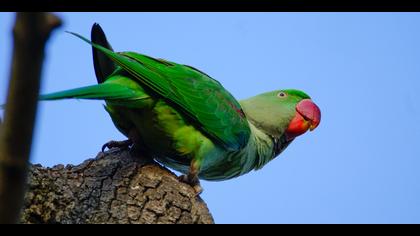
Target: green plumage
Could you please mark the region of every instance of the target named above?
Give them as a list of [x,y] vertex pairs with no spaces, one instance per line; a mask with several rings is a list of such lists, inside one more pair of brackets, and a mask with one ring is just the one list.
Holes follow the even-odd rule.
[[[40,96],[40,100],[50,100],[72,98],[105,100],[105,107],[118,129],[149,155],[166,165],[184,173],[195,171],[200,178],[211,180],[223,180],[232,178],[262,167],[287,147],[292,140],[286,140],[284,132],[295,113],[294,108],[299,101],[309,97],[305,93],[295,90],[278,90],[264,94],[239,102],[217,81],[206,74],[190,66],[183,65],[161,59],[157,59],[134,52],[114,53],[98,25],[94,25],[92,36],[100,44],[93,43],[77,34],[71,33],[91,44],[93,48],[95,70],[99,84]],[[288,97],[282,100],[276,95],[281,91],[288,93]]]

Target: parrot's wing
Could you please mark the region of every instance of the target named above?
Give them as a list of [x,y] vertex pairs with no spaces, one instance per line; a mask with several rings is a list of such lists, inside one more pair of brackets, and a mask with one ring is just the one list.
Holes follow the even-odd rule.
[[242,109],[239,103],[221,84],[204,73],[194,68],[162,60],[131,52],[121,53],[116,53],[101,46],[93,43],[81,36],[75,33],[70,33],[89,43],[102,52],[134,77],[143,85],[149,88],[156,93],[165,98],[168,102],[177,106],[201,129],[220,144],[229,150],[237,150],[243,148],[247,143],[251,133],[248,122]]

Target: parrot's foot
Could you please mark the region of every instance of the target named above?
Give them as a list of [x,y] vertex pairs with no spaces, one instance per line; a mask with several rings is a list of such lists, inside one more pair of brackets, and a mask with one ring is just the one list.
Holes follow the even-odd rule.
[[200,182],[197,176],[183,175],[179,176],[178,179],[182,182],[189,184],[194,190],[196,194],[196,196],[200,195],[203,191],[203,189],[200,184]]
[[106,148],[110,149],[116,147],[125,150],[125,149],[129,149],[130,147],[133,143],[129,138],[128,140],[120,141],[113,141],[113,140],[106,143],[102,146],[102,151],[103,153]]

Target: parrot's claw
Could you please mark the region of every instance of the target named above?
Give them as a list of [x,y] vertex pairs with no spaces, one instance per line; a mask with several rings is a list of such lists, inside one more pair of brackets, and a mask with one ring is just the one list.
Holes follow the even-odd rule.
[[188,175],[182,175],[178,177],[179,181],[186,183],[191,186],[194,190],[196,194],[196,196],[200,195],[203,191],[203,188],[201,187],[199,179],[196,176],[192,177]]
[[196,196],[199,196],[203,191],[203,189],[199,183],[193,186],[194,191],[195,189]]
[[113,141],[113,140],[106,143],[102,146],[102,152],[104,152],[106,148],[110,149],[116,147],[125,150],[125,149],[129,149],[130,147],[133,143],[129,138],[128,140],[120,141]]

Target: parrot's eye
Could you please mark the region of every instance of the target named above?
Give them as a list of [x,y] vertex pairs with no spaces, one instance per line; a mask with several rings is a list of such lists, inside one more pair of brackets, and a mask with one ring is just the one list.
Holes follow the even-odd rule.
[[278,95],[278,97],[282,98],[286,97],[286,93],[284,92],[280,92]]

